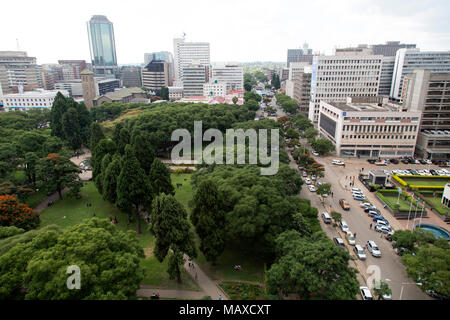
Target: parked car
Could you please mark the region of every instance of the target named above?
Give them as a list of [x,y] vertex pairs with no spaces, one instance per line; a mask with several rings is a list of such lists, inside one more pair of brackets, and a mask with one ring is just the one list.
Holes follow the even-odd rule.
[[344,165],[344,162],[343,162],[339,160],[336,160],[336,159],[332,161],[332,164],[339,165]]
[[380,215],[380,212],[378,211],[373,210],[369,210],[368,212],[368,216],[371,217],[372,217]]
[[366,255],[364,250],[361,246],[361,245],[356,244],[358,245],[355,245],[353,250],[354,252],[360,260],[366,260]]
[[343,232],[347,232],[349,229],[348,225],[347,224],[344,220],[341,220],[340,223],[340,227]]
[[368,202],[361,202],[360,205],[360,207],[365,208],[370,207],[373,205]]
[[354,245],[356,244],[356,240],[352,232],[348,231],[346,233],[346,238],[349,245]]
[[319,153],[315,151],[310,152],[313,154],[311,155],[318,156],[319,156]]
[[368,250],[372,255],[372,256],[377,257],[381,257],[381,252],[380,250],[374,241],[370,240],[368,242],[367,240],[366,246]]
[[405,164],[408,164],[409,163],[407,159],[402,159],[401,162]]
[[311,175],[311,180],[315,181],[316,180],[316,176],[315,175]]
[[363,300],[373,300],[373,297],[371,293],[369,288],[364,286],[359,286],[360,290],[361,296]]
[[338,237],[334,237],[333,239],[336,245],[345,248],[345,244],[342,238]]
[[352,188],[351,191],[354,192],[361,192],[362,194],[362,190],[358,188]]
[[382,225],[377,224],[374,229],[377,232],[381,232],[385,234],[393,235],[394,233],[394,232],[390,227]]
[[382,220],[378,220],[376,224],[377,225],[389,227],[389,222],[386,221],[388,220],[384,220],[384,219]]
[[316,189],[314,185],[309,185],[308,187],[310,192],[316,192]]
[[322,212],[321,215],[324,222],[324,223],[329,224],[331,223],[331,218],[329,214],[327,213],[329,212]]
[[350,210],[350,206],[348,202],[344,199],[340,199],[339,202],[340,206],[344,209],[342,210]]
[[368,162],[372,164],[373,164],[378,160],[376,159],[367,159]]
[[311,184],[311,180],[309,178],[305,178],[305,182],[308,186],[309,185]]
[[388,224],[386,225],[389,226],[389,224],[388,220],[383,217],[384,216],[378,215],[373,217],[373,221],[377,223],[379,221],[384,221]]
[[426,160],[422,159],[421,159],[418,161],[422,164],[427,164]]
[[307,177],[308,175],[306,171],[303,171],[302,174],[303,177]]
[[364,196],[354,196],[353,198],[355,199],[353,200],[362,201],[366,200],[366,197]]
[[390,159],[390,162],[394,164],[398,164],[399,162],[399,160],[394,158]]

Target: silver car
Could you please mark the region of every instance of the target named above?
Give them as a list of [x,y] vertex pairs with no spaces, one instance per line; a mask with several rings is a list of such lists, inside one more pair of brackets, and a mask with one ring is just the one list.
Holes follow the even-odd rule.
[[359,245],[355,245],[353,250],[356,255],[357,255],[360,260],[366,260],[366,255],[364,249]]
[[366,246],[368,250],[372,255],[372,256],[377,257],[381,257],[381,252],[380,250],[374,241],[370,240],[368,242],[367,240]]

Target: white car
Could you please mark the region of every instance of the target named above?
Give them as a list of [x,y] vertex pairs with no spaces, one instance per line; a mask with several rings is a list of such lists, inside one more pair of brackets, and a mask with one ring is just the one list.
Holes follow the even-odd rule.
[[369,203],[367,202],[361,202],[360,205],[360,207],[365,208],[373,206]]
[[368,242],[367,240],[366,246],[368,250],[372,255],[372,256],[377,257],[381,257],[381,252],[380,250],[374,241],[370,240]]
[[334,159],[332,162],[332,164],[339,165],[344,165],[344,162],[343,162],[339,160]]
[[315,151],[310,152],[313,154],[311,155],[318,156],[319,156],[319,153]]
[[361,192],[362,194],[362,190],[358,188],[352,188],[351,191],[354,192]]
[[361,286],[359,287],[361,295],[363,300],[373,300],[373,297],[369,288],[364,286]]
[[316,192],[316,190],[314,186],[313,185],[309,185],[308,187],[310,192]]
[[374,229],[377,232],[381,232],[385,234],[392,235],[394,234],[394,231],[389,227],[377,224]]
[[328,193],[327,195],[326,193],[322,195],[323,198],[327,198],[328,197]]
[[315,175],[311,175],[311,180],[315,181],[316,180],[316,176]]
[[348,243],[350,244],[348,245],[354,245],[356,244],[356,240],[352,232],[348,230],[346,234],[346,238]]
[[360,260],[366,260],[366,255],[364,249],[359,245],[355,245],[353,250],[354,252]]
[[389,227],[389,223],[385,220],[377,220],[377,221],[376,225],[385,226],[385,227]]
[[305,181],[306,184],[309,185],[311,184],[311,180],[308,178],[306,178]]
[[341,220],[340,225],[341,229],[345,234],[349,229],[349,228],[347,224],[344,220]]

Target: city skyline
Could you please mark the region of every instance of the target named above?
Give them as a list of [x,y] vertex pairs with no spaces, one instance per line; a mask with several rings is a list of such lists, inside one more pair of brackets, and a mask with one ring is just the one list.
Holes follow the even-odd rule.
[[[60,59],[83,59],[90,62],[89,45],[85,24],[94,15],[104,15],[114,24],[117,50],[117,61],[119,65],[138,63],[143,63],[143,52],[173,51],[172,39],[181,36],[184,31],[187,35],[186,41],[210,42],[211,48],[211,61],[237,61],[241,62],[264,61],[285,62],[287,49],[300,48],[306,41],[315,53],[331,54],[335,47],[355,46],[359,44],[375,44],[395,40],[405,43],[415,43],[423,51],[446,51],[450,42],[450,22],[444,17],[450,10],[450,4],[445,1],[434,1],[432,6],[423,1],[397,1],[393,4],[388,1],[351,0],[343,2],[317,1],[313,2],[281,0],[276,7],[270,1],[244,1],[231,0],[226,2],[200,0],[190,3],[171,1],[170,10],[166,10],[167,3],[128,2],[125,8],[122,3],[112,1],[80,2],[66,9],[60,14],[54,14],[58,9],[53,1],[41,1],[38,8],[24,12],[22,3],[2,3],[3,12],[9,12],[0,23],[1,28],[10,32],[3,35],[0,50],[10,51],[17,50],[16,38],[19,43],[19,49],[38,59],[38,64],[55,63]],[[16,23],[20,18],[28,23]]]

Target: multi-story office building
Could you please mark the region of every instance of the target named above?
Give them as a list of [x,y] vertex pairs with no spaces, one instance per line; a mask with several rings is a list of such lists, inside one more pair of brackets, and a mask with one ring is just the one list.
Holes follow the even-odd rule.
[[317,123],[319,116],[319,105],[321,100],[326,101],[345,102],[348,97],[358,96],[373,97],[378,95],[381,69],[383,56],[379,55],[373,55],[365,50],[357,51],[340,49],[335,55],[327,56],[315,56],[313,60],[311,82],[311,97],[309,111],[309,119],[315,123]]
[[96,77],[95,80],[96,89],[98,94],[96,94],[100,96],[104,95],[109,92],[113,92],[117,89],[120,88],[120,80],[118,79],[113,79]]
[[210,66],[210,44],[206,42],[185,42],[185,38],[175,38],[173,42],[174,44],[174,59],[175,79],[179,85],[183,80],[183,69],[188,66],[194,63],[199,64],[203,66]]
[[161,60],[152,60],[149,64],[142,69],[142,85],[148,89],[153,91],[157,94],[159,94],[162,87],[169,87],[171,83],[170,82],[170,65],[168,62]]
[[241,66],[228,64],[226,65],[220,65],[212,67],[212,78],[220,82],[226,83],[227,90],[243,90],[243,69]]
[[94,75],[98,76],[114,78],[118,76],[118,70],[116,53],[114,31],[113,25],[104,15],[94,15],[87,23],[90,51]]
[[130,88],[133,87],[140,87],[142,86],[141,75],[141,68],[139,67],[123,67],[120,72],[120,77],[122,85],[122,86]]
[[211,97],[224,96],[227,94],[227,83],[223,82],[219,82],[218,80],[214,79],[209,82],[203,84],[203,96],[207,97]]
[[70,97],[77,98],[82,97],[83,95],[82,83],[81,79],[77,79],[73,80],[68,80],[54,83],[55,90],[64,90],[68,92]]
[[209,67],[199,64],[192,64],[183,68],[183,93],[184,97],[201,96],[203,95],[203,85],[209,81]]
[[170,81],[173,82],[173,79],[175,74],[174,61],[172,53],[167,51],[159,51],[161,52],[145,53],[144,54],[144,66],[146,66],[153,60],[158,60],[168,62],[170,66]]
[[406,75],[413,73],[414,69],[426,69],[431,71],[431,73],[450,73],[450,51],[434,51],[422,52],[418,49],[399,49],[396,54],[391,88],[390,93],[390,97],[397,100],[401,100],[403,80]]
[[422,115],[419,134],[416,147],[416,154],[421,157],[428,159],[450,159],[450,73],[432,73],[431,70],[420,69],[416,69],[413,73],[406,76],[403,85],[403,105],[408,111],[421,112]]
[[395,62],[395,56],[384,56],[382,59],[382,66],[380,76],[380,80],[379,89],[378,91],[379,95],[388,96],[389,96],[391,88],[394,68]]
[[306,116],[308,116],[311,89],[311,85],[312,67],[306,67],[301,71],[297,71],[293,73],[293,98],[299,106],[299,111]]
[[388,56],[395,57],[396,53],[399,49],[404,49],[402,48],[411,49],[416,48],[416,44],[401,44],[400,41],[389,41],[385,43],[387,44],[383,44],[369,45],[372,50],[372,54],[377,55],[382,55],[386,57]]
[[81,75],[80,75],[83,70],[87,68],[86,61],[84,60],[58,60],[58,63],[61,67],[63,75],[63,80],[70,80],[81,79]]
[[309,49],[307,44],[305,43],[303,47],[303,49],[288,49],[287,54],[287,67],[289,68],[291,63],[294,62],[306,62],[310,64],[312,63],[313,57],[312,49]]
[[95,77],[93,72],[87,69],[86,69],[81,72],[81,80],[83,93],[83,97],[85,105],[89,108],[93,106],[93,102],[94,98],[98,96],[102,96],[109,92],[113,92],[120,87],[120,79],[111,79],[107,78]]
[[59,92],[68,98],[69,94],[66,90],[50,90],[36,89],[38,90],[24,92],[20,93],[8,94],[4,95],[4,108],[6,111],[17,110],[21,110],[23,111],[33,109],[44,109],[51,108],[57,93]]
[[39,86],[40,71],[36,64],[36,57],[28,57],[26,52],[22,51],[0,51],[0,83],[3,93],[7,94],[12,92],[12,87],[21,85],[24,86]]
[[347,102],[326,102],[321,100],[318,126],[320,134],[333,142],[338,156],[363,157],[392,157],[413,156],[420,123],[421,111],[403,111],[400,105],[388,102],[388,97],[349,97]]

